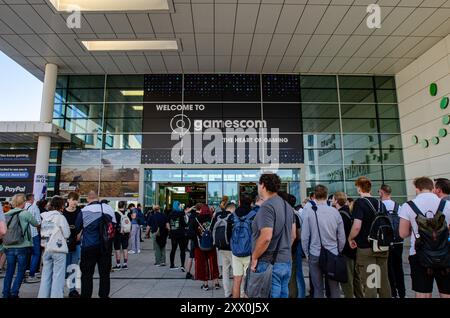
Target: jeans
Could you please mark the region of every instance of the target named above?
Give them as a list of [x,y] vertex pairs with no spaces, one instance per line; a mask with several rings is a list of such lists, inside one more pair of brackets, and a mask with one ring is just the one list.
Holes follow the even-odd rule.
[[339,283],[325,277],[319,265],[319,256],[309,255],[309,265],[310,279],[313,285],[314,289],[314,298],[324,298],[325,284],[326,283],[328,284],[329,294],[328,298],[340,298],[341,294],[340,293]]
[[99,298],[108,298],[110,290],[110,281],[111,259],[111,251],[103,252],[102,253],[101,248],[88,248],[90,249],[81,250],[81,260],[80,264],[81,274],[81,298],[91,298],[93,290],[93,276],[95,271],[95,267],[97,264],[100,278],[99,285]]
[[140,249],[140,226],[137,224],[132,224],[132,227],[130,235],[130,250],[133,250],[137,254]]
[[[69,252],[66,257],[66,278],[69,274],[68,271],[72,272],[74,271],[69,268],[67,268],[71,265],[79,265],[81,252],[81,247],[80,245],[76,245],[76,247],[75,251]],[[75,291],[76,289],[76,287],[72,287],[71,289],[70,287],[70,292]]]
[[[289,294],[289,290],[288,286],[291,274],[291,269],[292,265],[290,261],[286,263],[275,263],[273,267],[272,276],[272,283],[271,298],[288,298]],[[258,262],[256,272],[263,272],[268,268],[269,263],[265,262]]]
[[34,277],[38,269],[40,264],[41,254],[41,240],[40,235],[35,235],[32,239],[33,246],[31,250],[31,254],[30,271],[29,275],[30,277]]
[[66,259],[67,257],[65,253],[57,253],[45,252],[43,256],[43,265],[40,288],[38,294],[38,298],[64,298],[64,288],[66,269]]
[[[30,252],[30,248],[10,248],[5,250],[5,254],[7,258],[7,266],[6,275],[4,279],[3,298],[7,298],[11,296],[18,296],[21,285],[24,278],[27,262],[28,256]],[[16,267],[16,263],[18,266],[18,271],[11,290],[11,286]]]
[[297,246],[295,255],[293,253],[293,258],[292,273],[289,284],[289,298],[305,298],[306,294],[306,289],[303,271],[302,260],[303,253],[302,248],[300,242]]
[[391,248],[389,253],[388,262],[388,274],[389,280],[391,287],[391,292],[393,297],[405,298],[406,293],[405,288],[405,284],[404,275],[402,253],[403,255],[403,244],[394,244]]

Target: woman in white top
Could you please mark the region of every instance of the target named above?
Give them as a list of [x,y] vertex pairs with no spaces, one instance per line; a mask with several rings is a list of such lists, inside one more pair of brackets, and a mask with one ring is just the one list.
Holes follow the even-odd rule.
[[51,200],[49,212],[42,213],[41,234],[42,239],[41,244],[45,250],[43,257],[43,266],[41,279],[41,283],[39,291],[38,298],[63,298],[64,294],[64,288],[66,269],[66,256],[68,252],[67,240],[70,235],[70,228],[65,217],[62,214],[64,207],[64,200],[60,197],[55,197]]

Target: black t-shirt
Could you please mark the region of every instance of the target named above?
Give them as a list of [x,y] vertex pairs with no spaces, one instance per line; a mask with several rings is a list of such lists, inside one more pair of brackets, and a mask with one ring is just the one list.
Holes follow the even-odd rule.
[[76,241],[77,234],[78,234],[75,227],[75,223],[79,213],[81,212],[81,208],[77,207],[75,211],[71,212],[70,212],[66,209],[64,209],[63,214],[67,221],[71,232],[70,236],[68,240],[68,246],[70,251],[73,251],[76,245],[80,245],[81,243],[80,241]]
[[361,220],[362,222],[361,229],[358,235],[355,240],[359,248],[370,248],[371,246],[368,239],[370,233],[370,229],[373,222],[375,218],[375,213],[369,203],[366,199],[367,199],[372,203],[373,207],[377,210],[379,209],[379,204],[381,204],[381,211],[386,213],[386,209],[384,205],[381,201],[377,199],[372,197],[366,198],[360,198],[355,201],[352,214],[354,219]]
[[[353,222],[353,218],[350,212],[350,210],[348,206],[343,206],[339,211],[341,215],[343,221],[346,238],[348,238],[351,231],[352,226]],[[346,243],[344,248],[342,252],[342,254],[352,259],[356,259],[356,249],[352,249],[349,243],[346,239]]]
[[170,237],[176,239],[184,237],[184,233],[186,225],[184,215],[185,217],[185,213],[181,211],[180,212],[176,211],[172,211],[170,215],[169,216],[169,221],[171,230],[170,233]]

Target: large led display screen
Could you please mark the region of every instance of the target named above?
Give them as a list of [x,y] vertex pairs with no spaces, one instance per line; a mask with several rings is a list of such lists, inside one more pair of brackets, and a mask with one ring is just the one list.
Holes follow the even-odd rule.
[[197,74],[193,75],[149,75],[145,77],[143,126],[142,163],[151,164],[258,164],[303,163],[303,147],[299,76],[291,75],[283,75]]

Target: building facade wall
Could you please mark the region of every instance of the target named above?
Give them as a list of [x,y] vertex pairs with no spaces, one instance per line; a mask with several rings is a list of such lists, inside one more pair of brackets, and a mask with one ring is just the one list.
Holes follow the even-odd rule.
[[[293,132],[303,140],[303,162],[299,163],[302,193],[306,193],[319,183],[329,187],[330,192],[345,191],[352,197],[357,196],[353,181],[364,174],[373,180],[375,192],[382,183],[389,183],[393,188],[395,197],[402,202],[406,197],[402,148],[395,82],[393,77],[384,76],[288,75],[257,75],[261,91],[261,108],[270,103],[279,108],[279,113],[286,117],[286,100],[282,94],[287,90],[293,91],[297,99],[287,102],[297,109],[294,120],[301,121],[301,130]],[[145,121],[144,110],[152,104],[141,95],[124,95],[123,91],[153,91],[164,96],[167,89],[165,75],[158,75],[158,86],[146,87],[144,75],[60,76],[58,79],[57,92],[55,100],[54,123],[72,133],[77,140],[82,142],[62,151],[60,189],[70,189],[75,184],[85,185],[84,190],[93,187],[103,196],[108,193],[107,189],[118,189],[119,194],[133,193],[139,188],[139,196],[141,200],[149,193],[156,190],[154,181],[135,174],[146,163],[139,161],[139,152],[148,151],[143,141],[145,136],[144,125]],[[192,102],[186,96],[200,96],[205,89],[211,95],[211,85],[206,83],[219,74],[193,75],[182,75],[184,85],[181,102]],[[263,99],[268,80],[282,84],[270,87],[282,97],[270,101]],[[242,101],[223,101],[223,107]],[[127,175],[125,182],[116,176]],[[119,173],[112,171],[111,167],[120,169]],[[222,186],[222,193],[227,194],[226,187]],[[144,184],[138,186],[138,181],[144,179]],[[227,169],[218,165],[216,169]],[[203,165],[199,164],[197,169],[202,169]],[[79,172],[84,165],[85,172]],[[204,76],[204,81],[198,78]]]
[[[440,106],[443,99],[450,96],[450,34],[411,64],[396,75],[396,81],[399,104],[399,111],[404,150],[405,173],[408,197],[412,197],[415,193],[412,183],[413,179],[419,176],[442,177],[450,178],[450,137],[439,136],[439,129],[445,129],[450,130],[449,126],[444,124],[443,117],[450,114],[450,106],[443,110]],[[430,92],[430,86],[433,82],[437,85],[437,93],[434,97]],[[439,141],[436,146],[432,141],[432,137],[439,137]],[[429,143],[428,147],[423,147],[424,139]],[[414,137],[418,138],[419,143],[415,143]]]

